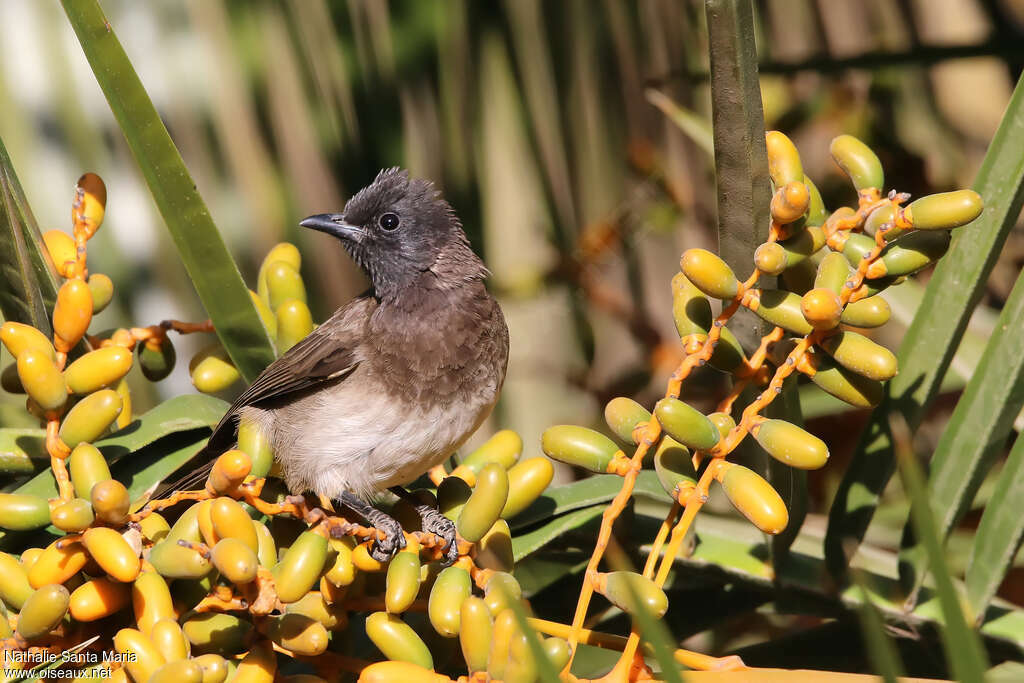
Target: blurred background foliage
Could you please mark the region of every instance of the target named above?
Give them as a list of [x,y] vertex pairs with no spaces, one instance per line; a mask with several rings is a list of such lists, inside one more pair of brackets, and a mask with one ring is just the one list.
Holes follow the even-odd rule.
[[[296,228],[305,215],[336,210],[382,168],[398,164],[435,181],[459,213],[476,248],[486,257],[512,333],[512,355],[503,399],[481,438],[498,426],[517,430],[535,455],[541,430],[554,423],[598,424],[605,401],[622,394],[651,405],[681,354],[671,318],[670,280],[686,247],[716,248],[714,174],[703,6],[695,0],[512,0],[484,3],[465,0],[320,0],[107,2],[102,4],[250,285],[261,258],[279,240],[298,243],[317,320],[363,289],[365,281],[330,238]],[[759,0],[755,4],[766,128],[783,130],[795,141],[828,206],[852,202],[852,191],[827,154],[828,142],[839,133],[853,133],[877,150],[891,180],[915,196],[970,185],[1024,64],[1024,3],[1019,0]],[[117,297],[94,328],[205,317],[99,87],[57,2],[5,0],[0,5],[0,131],[41,228],[65,227],[74,182],[86,169],[101,174],[109,190],[106,225],[90,248],[90,265],[118,282]],[[1017,228],[1010,235],[936,402],[914,445],[930,454],[1024,261],[1024,234]],[[747,646],[746,662],[756,664],[756,643],[814,625],[798,666],[815,667],[806,655],[857,626],[749,610],[758,601],[738,594],[734,618],[681,629],[687,647],[726,653]],[[808,385],[800,398],[811,430],[828,441],[833,462],[809,477],[811,506],[805,528],[821,532],[831,498],[865,417]],[[866,539],[875,548],[896,549],[909,506],[894,479]],[[921,295],[921,285],[910,283],[887,292],[896,319],[877,339],[895,349]],[[191,389],[184,362],[161,385],[133,381],[137,412]],[[977,515],[969,514],[948,541],[952,571],[960,573]],[[725,384],[709,370],[685,398],[710,411]],[[1011,571],[998,594],[1024,605],[1024,565]],[[16,427],[27,419],[20,398],[3,396],[0,424]],[[204,342],[187,336],[176,343],[185,359]],[[979,510],[992,491],[997,466],[973,504]]]

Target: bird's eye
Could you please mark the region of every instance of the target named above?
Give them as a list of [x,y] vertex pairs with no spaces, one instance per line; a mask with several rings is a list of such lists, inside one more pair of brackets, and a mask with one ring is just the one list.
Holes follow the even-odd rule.
[[382,214],[378,221],[380,227],[386,231],[394,231],[399,227],[400,219],[395,213],[389,213]]

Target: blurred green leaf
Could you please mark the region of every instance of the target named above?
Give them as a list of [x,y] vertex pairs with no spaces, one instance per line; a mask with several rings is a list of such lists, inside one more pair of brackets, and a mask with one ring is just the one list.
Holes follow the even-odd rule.
[[895,683],[902,672],[902,668],[897,650],[886,633],[885,623],[873,603],[869,592],[864,588],[864,580],[859,573],[854,572],[854,578],[857,583],[861,593],[861,605],[858,611],[862,633],[867,651],[873,665],[874,672],[883,678],[886,683]]
[[[1014,421],[1024,404],[1024,277],[1018,279],[1004,307],[976,370],[959,400],[933,453],[928,479],[928,492],[940,539],[944,538],[967,511],[985,476],[1013,430]],[[905,529],[900,557],[901,580],[915,595],[927,572],[926,552],[909,527]]]
[[563,535],[567,532],[580,527],[601,516],[606,507],[598,505],[576,510],[554,518],[549,522],[527,532],[515,534],[512,541],[513,554],[517,562],[521,559],[540,549],[547,544]]
[[924,547],[935,584],[944,622],[941,632],[947,662],[956,679],[965,683],[982,683],[988,666],[985,653],[980,641],[965,619],[960,599],[943,556],[943,550],[936,522],[933,517],[926,487],[926,481],[910,444],[910,433],[904,422],[895,417],[892,430],[897,458],[903,484],[911,503],[911,519],[917,536]]
[[5,320],[31,325],[50,337],[52,333],[49,313],[53,308],[58,287],[56,272],[43,244],[40,231],[26,199],[4,144],[0,139],[0,238],[0,312]]
[[681,106],[664,93],[654,88],[648,88],[644,93],[647,100],[661,111],[702,150],[710,156],[714,157],[714,140],[712,128],[705,119],[692,111]]
[[953,240],[946,256],[940,260],[929,282],[926,293],[897,353],[900,371],[887,385],[886,397],[876,409],[863,433],[831,507],[825,547],[829,570],[835,577],[845,573],[848,549],[861,541],[874,513],[880,494],[894,471],[895,463],[887,416],[894,411],[901,414],[912,432],[916,430],[935,396],[972,313],[984,291],[985,282],[997,259],[1007,235],[1019,216],[1024,198],[1024,80],[1023,76],[1018,83],[976,178],[974,188],[983,198],[985,207],[981,217],[971,224],[953,231]]
[[[550,487],[524,511],[511,520],[510,527],[514,530],[521,529],[558,515],[574,510],[610,501],[621,490],[622,478],[616,475],[595,475],[562,486]],[[642,471],[637,479],[634,491],[639,494],[660,498],[666,497],[654,471]]]
[[1024,538],[1024,518],[1019,507],[1019,501],[1024,500],[1024,438],[1018,436],[996,483],[995,491],[985,508],[975,534],[968,559],[965,577],[968,602],[975,614],[982,615],[1004,579]]
[[15,476],[35,473],[50,466],[49,456],[45,448],[45,433],[44,429],[28,428],[1,428],[0,433],[0,476]]
[[226,350],[244,378],[250,382],[275,358],[274,350],[235,263],[231,257],[181,157],[114,32],[96,0],[62,0],[63,7],[137,163],[142,171],[150,191],[177,247],[180,256],[202,302],[211,319]]

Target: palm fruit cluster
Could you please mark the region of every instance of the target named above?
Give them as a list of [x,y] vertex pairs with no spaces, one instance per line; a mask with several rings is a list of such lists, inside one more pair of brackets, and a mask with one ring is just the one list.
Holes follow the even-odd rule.
[[[829,148],[833,159],[854,185],[858,204],[828,212],[814,183],[805,174],[796,147],[783,133],[772,131],[765,136],[773,191],[767,240],[755,249],[753,273],[743,282],[720,256],[703,249],[690,249],[681,255],[680,272],[672,278],[673,314],[684,357],[671,376],[664,396],[651,410],[626,397],[615,398],[605,406],[605,419],[617,442],[597,430],[565,424],[549,428],[542,436],[543,451],[552,458],[593,472],[623,476],[622,490],[605,514],[568,637],[570,648],[579,641],[591,596],[596,591],[621,607],[624,581],[598,571],[612,525],[630,499],[637,474],[649,459],[673,505],[657,537],[642,573],[630,574],[631,597],[645,596],[649,612],[658,617],[668,608],[660,592],[686,533],[716,481],[737,510],[765,534],[780,534],[790,522],[782,497],[762,475],[728,458],[749,434],[769,456],[793,468],[808,470],[822,467],[830,456],[825,442],[796,424],[760,413],[784,391],[794,391],[796,383],[786,378],[803,376],[828,393],[858,408],[873,406],[881,400],[884,382],[897,374],[896,356],[865,333],[888,322],[891,308],[879,293],[937,261],[950,245],[950,230],[970,223],[982,212],[982,198],[970,189],[931,195],[908,203],[909,195],[884,189],[883,169],[874,151],[849,134],[836,137]],[[694,369],[706,364],[733,377],[732,390],[709,415],[680,400],[681,385]],[[749,309],[773,328],[749,356],[726,324],[739,307]],[[639,645],[636,626],[614,673],[624,676],[644,666],[634,661]],[[750,388],[755,398],[740,410],[734,403]],[[721,314],[714,316],[710,299],[721,300]],[[774,277],[779,285],[760,284]]]
[[[542,496],[554,476],[553,464],[545,456],[518,461],[524,445],[516,432],[500,431],[451,469],[436,467],[415,496],[437,508],[457,525],[459,555],[453,566],[443,566],[442,540],[419,530],[420,518],[413,505],[400,500],[389,510],[408,531],[405,549],[385,564],[372,559],[368,548],[381,533],[339,516],[316,500],[287,494],[282,481],[272,476],[273,453],[253,423],[240,424],[237,447],[219,456],[201,490],[175,492],[165,499],[131,500],[127,486],[112,477],[106,455],[93,442],[131,422],[130,398],[123,379],[137,359],[144,377],[159,382],[174,368],[175,353],[167,332],[211,332],[211,324],[177,322],[88,334],[92,315],[108,303],[114,290],[108,279],[87,273],[85,244],[102,222],[106,192],[100,178],[89,173],[79,181],[73,213],[73,238],[51,230],[45,237],[46,250],[63,279],[53,314],[53,339],[27,324],[5,323],[0,338],[16,360],[3,387],[28,395],[28,410],[42,421],[58,495],[54,498],[0,492],[0,530],[22,533],[26,540],[20,554],[0,552],[0,636],[7,668],[32,669],[42,662],[72,671],[81,679],[103,677],[121,681],[194,683],[336,680],[346,672],[366,680],[452,680],[434,669],[511,681],[534,681],[541,663],[561,670],[570,658],[568,643],[560,637],[539,638],[525,620],[531,611],[512,572],[515,564],[509,521]],[[281,243],[272,249],[261,265],[253,301],[281,353],[313,329],[295,246]],[[223,391],[238,380],[238,374],[219,345],[199,352],[190,365],[193,383],[202,391]],[[622,593],[622,579],[609,575],[609,591]]]

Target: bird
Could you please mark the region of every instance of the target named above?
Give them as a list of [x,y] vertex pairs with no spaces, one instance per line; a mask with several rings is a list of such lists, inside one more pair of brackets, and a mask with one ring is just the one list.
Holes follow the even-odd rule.
[[458,556],[454,523],[403,488],[457,451],[489,416],[499,397],[507,369],[510,339],[501,307],[484,283],[490,272],[472,249],[458,217],[429,180],[411,178],[407,171],[396,167],[381,171],[371,183],[350,198],[341,212],[308,216],[298,225],[334,236],[370,280],[370,288],[344,305],[308,335],[270,364],[232,404],[210,437],[206,450],[211,457],[234,446],[239,419],[253,422],[271,446],[287,488],[294,494],[311,492],[352,510],[385,535],[369,549],[375,560],[386,561],[406,544],[400,523],[370,503],[371,497],[387,490],[413,504],[422,519],[421,529],[443,538],[444,563],[451,564]]

